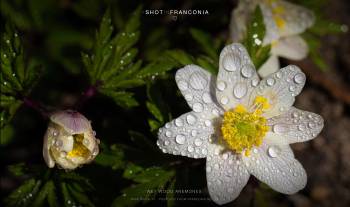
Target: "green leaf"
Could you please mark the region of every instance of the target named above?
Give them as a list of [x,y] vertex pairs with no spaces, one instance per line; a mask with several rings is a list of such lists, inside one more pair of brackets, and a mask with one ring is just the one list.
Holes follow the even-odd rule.
[[158,148],[155,146],[155,142],[153,142],[147,138],[147,137],[140,133],[135,131],[129,131],[129,133],[131,140],[135,143],[142,149],[147,149],[149,150],[158,152]]
[[14,129],[12,125],[7,125],[1,129],[0,132],[1,138],[0,136],[1,142],[1,146],[4,146],[8,144],[12,141],[14,134]]
[[153,199],[157,195],[159,190],[166,189],[166,187],[169,182],[174,176],[174,171],[168,171],[158,167],[154,167],[143,169],[140,166],[131,165],[124,171],[124,177],[128,178],[140,184],[133,185],[124,189],[122,192],[123,194],[114,200],[112,206],[133,206],[140,202],[144,204]]
[[201,47],[206,54],[213,59],[213,60],[218,61],[218,52],[214,47],[215,43],[211,40],[214,39],[207,33],[198,29],[192,28],[191,27],[190,32],[193,38]]
[[169,50],[168,52],[167,50],[165,54],[172,58],[173,60],[178,62],[182,65],[184,66],[186,65],[193,64],[194,62],[194,58],[182,50]]
[[6,207],[7,206],[14,206],[12,207],[19,206],[17,207],[24,206],[28,206],[30,200],[32,199],[33,195],[32,193],[34,188],[35,188],[37,181],[33,178],[26,181],[19,187],[8,196],[5,200]]
[[174,61],[169,59],[170,58],[159,58],[159,59],[155,61],[150,63],[147,65],[142,69],[140,71],[138,74],[138,77],[143,78],[147,78],[160,75],[160,74],[164,74],[165,72],[169,71],[174,68],[177,67],[178,64]]
[[123,168],[125,165],[124,157],[124,153],[123,150],[116,145],[113,145],[108,149],[107,150],[105,146],[103,149],[95,159],[95,163],[100,165],[103,166],[110,167],[114,170]]
[[265,31],[266,31],[262,13],[260,6],[257,6],[254,12],[254,14],[250,22],[247,27],[247,31],[244,40],[243,38],[243,43],[247,50],[257,70],[264,64],[269,57],[270,55],[271,46],[269,45],[264,46],[262,45],[265,35]]
[[116,104],[122,107],[127,109],[128,108],[134,107],[139,105],[135,98],[133,97],[133,93],[124,91],[119,91],[105,90],[101,90],[100,92],[110,97],[114,100]]
[[146,105],[149,111],[158,121],[162,123],[164,122],[164,118],[163,115],[158,107],[154,104],[150,102],[146,102]]
[[17,163],[19,164],[15,164],[8,166],[8,170],[14,175],[17,176],[21,176],[25,174],[26,172],[27,174],[27,169],[25,164],[23,163]]

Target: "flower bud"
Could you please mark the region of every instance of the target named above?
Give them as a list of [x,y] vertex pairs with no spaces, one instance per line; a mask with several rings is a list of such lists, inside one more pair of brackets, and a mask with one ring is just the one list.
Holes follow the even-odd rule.
[[64,169],[74,169],[79,166],[91,162],[96,157],[99,151],[99,140],[95,138],[95,134],[88,119],[78,112],[70,110],[58,111],[50,116],[50,122],[48,128],[44,137],[43,154],[45,161],[49,168],[53,168],[55,164]]

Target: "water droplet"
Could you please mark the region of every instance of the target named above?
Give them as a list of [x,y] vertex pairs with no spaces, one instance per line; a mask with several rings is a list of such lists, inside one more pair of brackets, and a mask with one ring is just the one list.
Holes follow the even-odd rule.
[[221,91],[225,90],[226,87],[226,83],[222,81],[219,81],[217,84],[217,89]]
[[211,103],[212,101],[211,97],[209,93],[204,93],[202,97],[203,101],[206,103]]
[[191,133],[191,134],[194,138],[197,134],[197,131],[196,130],[192,130]]
[[275,83],[275,79],[271,78],[269,78],[266,80],[266,84],[269,86],[273,86]]
[[255,70],[253,66],[249,64],[247,64],[243,66],[241,70],[242,76],[246,78],[248,78],[252,77],[253,73],[254,75],[254,70]]
[[200,72],[196,72],[191,75],[190,80],[189,82],[192,88],[196,90],[201,90],[205,88],[207,84],[207,79],[204,75],[204,74]]
[[220,166],[218,166],[220,165],[216,163],[214,166],[215,169],[218,170]]
[[247,91],[247,86],[243,83],[239,83],[234,87],[233,92],[234,96],[239,99],[240,99],[246,95]]
[[187,101],[192,101],[193,100],[193,96],[190,94],[185,94],[184,96]]
[[299,113],[295,111],[292,113],[292,115],[295,119],[296,118],[299,116]]
[[293,176],[297,177],[295,176],[299,175],[295,172],[294,171]]
[[168,137],[171,137],[172,134],[171,131],[166,131],[165,135]]
[[300,131],[304,131],[306,127],[304,126],[306,125],[300,124],[298,127],[298,128]]
[[203,110],[203,105],[200,103],[194,103],[193,106],[193,110],[196,112],[202,112]]
[[62,147],[63,145],[63,141],[61,140],[55,140],[54,145],[57,147]]
[[232,54],[228,54],[224,57],[223,61],[223,65],[224,69],[226,69],[228,71],[236,71],[239,66],[241,62],[240,58],[237,56]]
[[178,127],[183,126],[183,122],[182,119],[178,118],[175,120],[175,125],[178,126]]
[[207,172],[211,172],[212,168],[209,166],[207,166],[206,169]]
[[179,144],[184,144],[185,142],[185,136],[181,134],[180,134],[176,136],[175,141]]
[[186,119],[187,123],[191,125],[195,124],[196,120],[196,117],[194,115],[190,114],[189,113],[186,117]]
[[258,152],[258,151],[255,147],[253,150],[253,153],[257,154]]
[[213,109],[212,112],[213,115],[218,116],[219,115],[219,111],[217,109]]
[[205,124],[207,127],[211,126],[212,122],[210,120],[206,120],[205,123]]
[[226,105],[228,103],[229,99],[225,96],[223,96],[220,101],[223,105]]
[[224,153],[222,156],[222,157],[225,161],[228,157],[228,153]]
[[278,134],[283,134],[289,131],[289,129],[288,125],[281,124],[277,124],[273,126],[273,131]]
[[202,142],[202,140],[198,138],[196,140],[195,138],[194,144],[197,146],[201,146]]
[[277,146],[271,146],[269,147],[267,152],[270,157],[274,158],[278,157],[281,151],[281,149]]
[[294,92],[296,89],[297,88],[293,85],[292,84],[289,88],[289,91]]
[[165,146],[167,146],[171,143],[167,140],[165,140],[164,143]]
[[312,128],[310,129],[315,128],[316,124],[313,122],[309,122],[308,124],[309,128]]
[[183,91],[183,90],[187,90],[188,89],[188,85],[187,82],[180,80],[178,83],[178,85],[179,89]]
[[206,155],[207,154],[207,150],[204,148],[203,147],[202,151],[201,151],[203,155]]
[[194,149],[190,144],[187,149],[189,152],[193,152],[194,150]]
[[84,138],[83,143],[85,146],[89,145],[90,142],[89,141],[87,138]]
[[305,75],[303,73],[299,73],[295,75],[294,78],[295,83],[300,84],[304,83],[305,81]]
[[255,87],[258,85],[259,81],[259,80],[260,79],[256,78],[252,80],[251,83],[252,86]]
[[282,73],[281,72],[277,72],[275,75],[276,78],[281,78],[282,77]]
[[2,57],[7,58],[7,55],[5,54],[2,55],[4,56]]
[[9,44],[10,44],[10,40],[6,40],[6,43]]

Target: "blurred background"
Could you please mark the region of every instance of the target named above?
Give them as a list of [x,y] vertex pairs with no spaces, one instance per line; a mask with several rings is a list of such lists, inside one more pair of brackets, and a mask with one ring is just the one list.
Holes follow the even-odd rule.
[[[165,206],[216,206],[207,195],[204,159],[194,160],[162,153],[143,143],[151,143],[155,148],[157,128],[173,118],[190,110],[176,88],[174,77],[174,72],[188,61],[215,69],[216,57],[224,45],[230,42],[229,25],[232,11],[237,5],[237,1],[227,0],[220,1],[208,0],[179,1],[171,0],[122,1],[102,0],[0,0],[2,37],[6,29],[4,25],[12,25],[20,36],[25,53],[25,64],[35,63],[39,78],[22,97],[17,97],[21,103],[26,96],[50,111],[59,109],[76,108],[88,118],[101,141],[101,152],[95,162],[71,172],[55,169],[48,170],[42,156],[42,141],[49,120],[25,103],[10,111],[14,115],[1,129],[1,161],[4,168],[1,173],[1,206],[95,206]],[[304,34],[310,46],[310,56],[302,61],[281,60],[281,65],[297,64],[308,77],[304,90],[296,99],[295,107],[322,115],[325,121],[325,127],[317,138],[309,142],[291,145],[296,157],[303,165],[308,175],[307,187],[297,194],[288,196],[275,192],[251,177],[249,183],[235,201],[225,206],[295,206],[299,207],[318,206],[348,206],[350,201],[350,45],[348,27],[350,23],[350,2],[345,0],[314,0],[300,1],[291,1],[315,11],[319,23]],[[136,87],[128,87],[124,90],[133,94],[133,98],[124,102],[106,92],[98,92],[80,105],[82,93],[94,83],[82,59],[82,53],[93,54],[102,17],[109,7],[114,30],[112,36],[128,30],[128,20],[141,4],[139,27],[133,30],[140,32],[138,41],[132,45],[139,50],[133,61],[142,60],[141,71],[146,70],[142,83]],[[54,199],[34,189],[32,194],[14,194],[15,190],[33,177],[39,189],[43,189],[44,183],[52,180],[55,187],[51,189]],[[160,10],[183,9],[207,10],[209,14],[197,15],[148,14],[146,10]],[[191,189],[197,191],[190,193],[149,193],[144,189]],[[131,194],[149,199],[131,202],[124,197]],[[160,179],[146,173],[147,168],[156,168],[156,172],[164,176]],[[59,184],[63,182],[73,185],[66,193]],[[152,69],[157,66],[167,68],[162,71]],[[185,201],[180,198],[198,198]],[[42,201],[32,201],[41,196]],[[1,107],[2,113],[9,108]],[[13,199],[25,201],[16,203]],[[140,174],[131,175],[134,171]],[[152,185],[147,182],[157,183]]]

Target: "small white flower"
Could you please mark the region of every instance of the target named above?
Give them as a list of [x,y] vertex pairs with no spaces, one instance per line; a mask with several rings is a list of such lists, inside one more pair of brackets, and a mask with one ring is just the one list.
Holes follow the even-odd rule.
[[48,167],[53,168],[55,164],[64,169],[74,169],[79,166],[91,162],[95,158],[99,151],[99,140],[95,138],[95,133],[92,128],[89,120],[87,119],[81,114],[75,111],[67,110],[65,111],[60,111],[55,113],[50,116],[50,122],[44,138],[43,151],[43,156]]
[[289,144],[307,141],[316,137],[323,127],[323,120],[321,116],[310,112],[300,110],[292,106],[296,96],[300,93],[305,83],[305,74],[296,66],[288,66],[260,81],[253,64],[245,48],[240,44],[233,44],[225,47],[220,54],[219,71],[217,78],[196,65],[189,65],[177,71],[176,76],[177,85],[192,111],[182,115],[159,129],[157,144],[163,152],[195,158],[206,158],[207,183],[210,196],[218,204],[227,203],[235,199],[246,184],[251,174],[277,191],[286,194],[292,194],[305,187],[307,178],[305,171],[299,162],[295,159]]
[[238,6],[233,10],[231,20],[230,28],[233,42],[238,42],[242,40],[246,32],[246,27],[253,13],[256,6],[260,6],[263,14],[266,30],[266,34],[263,41],[263,45],[270,44],[272,46],[270,59],[259,69],[259,73],[263,78],[279,69],[279,65],[278,56],[293,60],[300,60],[305,58],[308,53],[308,48],[307,44],[299,35],[314,24],[315,18],[313,12],[305,8],[288,2],[283,0],[240,0]]

